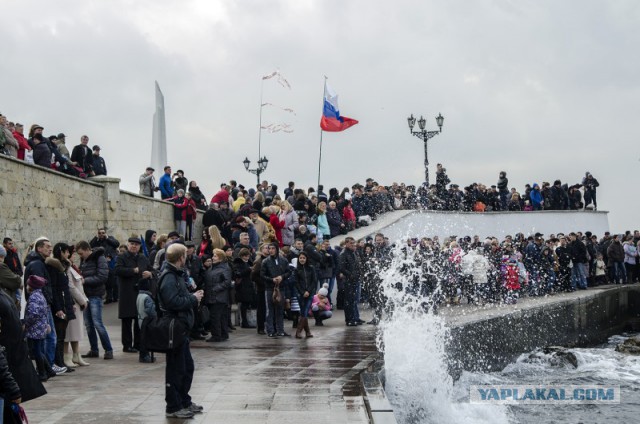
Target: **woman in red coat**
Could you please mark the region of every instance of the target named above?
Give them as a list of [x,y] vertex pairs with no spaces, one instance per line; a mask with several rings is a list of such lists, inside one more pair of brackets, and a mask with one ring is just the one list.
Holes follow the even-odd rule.
[[188,200],[186,211],[186,229],[185,240],[191,241],[193,236],[193,224],[197,218],[197,205],[190,192],[186,192],[185,196]]
[[274,230],[280,247],[283,247],[282,230],[285,226],[285,222],[279,218],[280,211],[280,207],[273,205],[268,207],[267,206],[269,216],[269,222]]

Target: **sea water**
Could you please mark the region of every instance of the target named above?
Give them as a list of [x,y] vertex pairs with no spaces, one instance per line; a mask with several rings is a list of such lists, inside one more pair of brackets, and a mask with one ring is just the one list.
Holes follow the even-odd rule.
[[[613,348],[630,335],[613,336],[606,344],[589,348],[569,349],[577,358],[577,367],[567,364],[559,364],[551,354],[524,352],[514,362],[498,372],[475,373],[464,372],[456,382],[448,372],[446,345],[451,336],[442,317],[435,313],[429,299],[410,293],[407,281],[411,281],[411,275],[407,275],[407,260],[397,248],[391,266],[383,272],[383,290],[392,310],[380,324],[378,336],[379,349],[384,353],[386,385],[385,389],[399,424],[425,423],[442,424],[452,423],[491,424],[524,423],[634,423],[640,421],[640,357],[616,352]],[[576,404],[512,405],[490,404],[471,404],[469,400],[470,386],[487,384],[496,385],[600,385],[620,387],[621,403],[613,405]],[[414,269],[410,272],[422,272]]]

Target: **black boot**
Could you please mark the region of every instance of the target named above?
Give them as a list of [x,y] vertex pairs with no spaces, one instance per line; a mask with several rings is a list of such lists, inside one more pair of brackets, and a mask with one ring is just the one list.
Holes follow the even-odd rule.
[[42,358],[44,369],[49,379],[50,378],[54,377],[57,375],[46,358],[47,357],[44,357]]
[[45,369],[44,362],[44,358],[35,358],[36,367],[38,375],[40,381],[45,382],[47,381],[49,377]]
[[297,329],[299,320],[299,313],[292,313],[293,317],[292,319],[293,323],[292,327],[293,329]]

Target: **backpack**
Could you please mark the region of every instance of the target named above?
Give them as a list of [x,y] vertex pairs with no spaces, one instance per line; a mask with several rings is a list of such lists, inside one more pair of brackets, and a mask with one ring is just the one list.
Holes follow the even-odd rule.
[[161,274],[159,279],[158,286],[154,300],[157,316],[153,317],[148,316],[143,319],[141,326],[141,343],[149,352],[167,353],[180,348],[184,343],[187,336],[187,328],[178,318],[164,314],[161,308],[161,287],[165,277],[169,273],[166,271]]

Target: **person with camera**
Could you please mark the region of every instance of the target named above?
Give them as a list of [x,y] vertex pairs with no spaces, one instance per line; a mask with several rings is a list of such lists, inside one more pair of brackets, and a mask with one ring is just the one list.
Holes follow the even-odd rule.
[[155,171],[153,167],[147,167],[144,174],[139,177],[139,185],[140,187],[139,194],[142,195],[153,198],[154,196],[154,192],[159,190],[155,183],[155,179],[153,175]]
[[201,301],[204,295],[203,289],[190,294],[185,281],[186,273],[184,269],[188,252],[184,245],[173,243],[167,249],[165,258],[166,262],[165,269],[160,277],[158,292],[159,307],[164,315],[179,319],[187,330],[184,342],[177,348],[166,353],[165,390],[166,414],[167,418],[177,418],[188,419],[203,411],[203,407],[192,402],[192,398],[189,394],[195,369],[194,362],[190,351],[189,332],[194,324],[194,310]]

